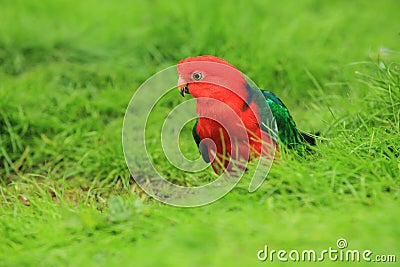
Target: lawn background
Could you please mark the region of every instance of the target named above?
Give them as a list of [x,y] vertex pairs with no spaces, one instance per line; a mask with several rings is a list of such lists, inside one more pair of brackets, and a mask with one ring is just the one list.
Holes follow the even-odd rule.
[[[270,264],[280,266],[288,263],[257,261],[256,253],[266,244],[273,249],[326,249],[335,245],[337,239],[346,238],[350,249],[369,249],[378,254],[397,254],[400,247],[399,187],[400,169],[399,113],[400,93],[399,71],[400,29],[397,22],[400,5],[397,1],[209,1],[49,1],[0,0],[0,266],[256,266]],[[288,154],[279,165],[275,165],[261,188],[253,194],[248,193],[246,180],[224,198],[204,207],[188,209],[166,206],[146,196],[132,181],[122,153],[121,132],[125,110],[136,89],[150,76],[186,57],[209,54],[225,58],[245,73],[262,88],[272,90],[285,102],[300,128],[312,132],[320,131],[324,141],[319,144],[314,154],[302,159]],[[210,170],[195,176],[179,172],[165,161],[157,137],[159,132],[153,131],[148,140],[155,164],[164,174],[175,177],[180,184],[192,184],[213,174]],[[181,139],[186,155],[194,157],[198,154],[188,126]],[[160,125],[165,112],[186,99],[171,94],[160,106]],[[327,265],[364,265],[327,261]],[[310,263],[289,263],[307,267]]]

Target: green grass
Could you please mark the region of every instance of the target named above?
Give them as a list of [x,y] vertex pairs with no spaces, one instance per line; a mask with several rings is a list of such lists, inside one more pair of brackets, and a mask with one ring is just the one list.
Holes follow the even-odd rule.
[[[3,0],[0,11],[0,266],[234,266],[283,265],[288,263],[258,261],[256,254],[266,244],[272,249],[310,249],[321,250],[334,247],[337,239],[346,238],[350,249],[369,249],[378,254],[397,254],[400,248],[399,211],[400,183],[400,55],[397,1],[261,1],[232,3],[228,1],[213,2],[121,1],[13,1]],[[285,102],[301,129],[313,132],[320,131],[322,138],[312,155],[302,159],[288,153],[272,169],[264,184],[254,193],[247,193],[249,177],[245,177],[233,191],[217,202],[203,207],[187,209],[163,205],[141,192],[130,177],[122,152],[121,131],[125,110],[135,90],[150,76],[186,57],[202,54],[210,54],[225,58],[245,73],[262,88],[272,90]],[[210,169],[195,175],[180,172],[166,161],[160,146],[158,129],[169,110],[183,101],[175,92],[164,99],[151,119],[160,124],[150,128],[147,142],[155,164],[163,174],[176,178],[175,182],[188,185],[198,184],[214,177]],[[185,156],[198,157],[188,126],[180,139]],[[327,265],[340,266],[344,263],[327,261]],[[309,266],[299,261],[295,266]],[[345,263],[350,266],[363,264]]]

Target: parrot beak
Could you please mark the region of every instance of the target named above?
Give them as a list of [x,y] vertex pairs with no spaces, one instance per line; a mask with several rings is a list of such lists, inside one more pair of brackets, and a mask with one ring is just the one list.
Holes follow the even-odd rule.
[[180,76],[179,75],[178,84],[178,89],[180,93],[184,98],[185,94],[189,94],[188,83]]
[[185,86],[179,88],[180,93],[184,98],[185,94],[190,94],[188,86],[188,84],[183,85]]

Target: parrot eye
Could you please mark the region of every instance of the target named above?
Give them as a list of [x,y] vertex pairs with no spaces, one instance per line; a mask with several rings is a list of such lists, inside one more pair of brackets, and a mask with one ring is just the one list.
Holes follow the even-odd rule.
[[203,73],[199,72],[194,72],[192,76],[195,81],[201,81],[199,80],[203,79],[204,76]]

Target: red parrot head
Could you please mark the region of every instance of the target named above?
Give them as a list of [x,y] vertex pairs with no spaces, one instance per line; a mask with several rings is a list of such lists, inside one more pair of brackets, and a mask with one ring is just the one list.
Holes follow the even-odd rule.
[[211,98],[225,101],[228,99],[232,99],[232,95],[238,96],[245,100],[247,94],[245,89],[246,81],[242,73],[232,65],[220,58],[212,56],[199,56],[195,57],[189,57],[180,61],[177,66],[179,74],[178,87],[179,90],[182,95],[189,94],[196,98]]

